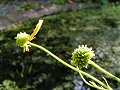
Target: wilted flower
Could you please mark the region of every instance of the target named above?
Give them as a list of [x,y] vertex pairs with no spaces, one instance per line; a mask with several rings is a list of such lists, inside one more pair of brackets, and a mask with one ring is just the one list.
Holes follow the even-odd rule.
[[93,52],[92,48],[88,48],[87,45],[84,45],[80,46],[79,44],[78,48],[76,48],[72,54],[72,57],[71,64],[75,66],[78,66],[80,69],[84,67],[87,67],[89,63],[89,60],[93,58],[94,55],[95,57],[94,50]]
[[34,39],[36,37],[34,37],[38,32],[43,22],[43,20],[39,20],[38,25],[37,23],[36,27],[31,35],[27,34],[26,33],[26,32],[21,33],[23,32],[21,32],[17,34],[17,37],[15,37],[16,41],[16,42],[18,45],[19,46],[23,48],[24,50],[22,51],[26,52],[24,51],[29,51],[30,44],[29,46],[28,43],[26,43]]

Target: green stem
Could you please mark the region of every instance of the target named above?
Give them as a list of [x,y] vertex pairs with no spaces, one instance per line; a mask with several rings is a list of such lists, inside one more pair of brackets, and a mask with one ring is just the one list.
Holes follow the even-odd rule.
[[86,84],[99,90],[103,89],[103,88],[96,85],[94,85],[86,80],[85,79],[80,71],[79,73],[82,79]]
[[108,86],[103,83],[99,80],[91,75],[83,71],[76,71],[78,72],[82,72],[80,73],[90,78],[98,83],[105,88],[108,88]]
[[90,64],[105,74],[118,81],[119,82],[120,82],[120,78],[117,77],[108,72],[102,68],[92,61],[90,59]]
[[48,50],[41,46],[30,42],[27,43],[30,45],[36,47],[42,50],[47,53],[60,62],[66,66],[77,72],[80,72],[84,75],[90,78],[98,83],[102,86],[106,88],[107,88],[107,85],[106,85],[96,78],[92,76],[85,72],[81,71],[78,69],[65,62],[61,59],[52,53]]

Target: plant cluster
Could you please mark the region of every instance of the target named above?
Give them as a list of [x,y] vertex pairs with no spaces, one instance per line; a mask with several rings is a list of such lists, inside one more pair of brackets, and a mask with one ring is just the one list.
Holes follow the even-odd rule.
[[[72,65],[71,65],[68,63],[64,61],[51,52],[45,48],[39,45],[32,43],[31,44],[31,40],[33,40],[35,36],[38,32],[41,27],[41,26],[43,22],[43,20],[39,20],[38,25],[37,23],[36,27],[31,35],[26,34],[25,32],[23,33],[21,32],[16,35],[18,36],[14,38],[16,38],[16,42],[18,45],[19,46],[23,48],[24,52],[27,51],[29,51],[29,47],[32,46],[36,47],[42,50],[60,62],[64,65],[72,69],[77,72],[79,72],[80,75],[84,82],[90,86],[96,88],[96,89],[105,90],[113,90],[109,85],[104,77],[102,78],[105,80],[105,84],[96,78],[85,72],[81,70],[83,68],[88,66],[88,64],[90,64],[96,68],[100,71],[107,75],[113,79],[119,82],[120,82],[120,78],[117,77],[108,72],[102,68],[92,61],[90,60],[94,57],[92,56],[95,56],[94,51],[92,51],[92,48],[88,48],[87,45],[83,46],[85,45],[80,46],[76,49],[74,51],[72,54],[72,59],[71,61]],[[92,79],[94,81],[89,81],[89,82],[82,76],[84,75]],[[98,85],[95,83],[96,81],[98,84]],[[73,65],[76,67],[71,66]]]
[[[96,54],[95,58],[93,60],[97,62],[101,66],[110,72],[114,74],[119,77],[120,73],[119,66],[119,58],[118,60],[119,54],[119,36],[120,14],[119,9],[120,11],[120,6],[118,5],[114,5],[116,6],[110,6],[94,9],[76,11],[64,12],[54,15],[42,17],[45,21],[44,24],[42,28],[43,30],[38,34],[36,39],[34,39],[34,41],[50,50],[58,56],[65,60],[68,63],[71,56],[71,53],[76,46],[79,45],[86,44],[91,47],[91,45]],[[32,49],[28,52],[24,53],[17,47],[13,38],[15,37],[18,32],[23,32],[30,33],[36,24],[38,20],[32,20],[13,26],[15,27],[10,28],[7,30],[1,30],[0,33],[0,44],[1,42],[0,59],[1,63],[0,67],[1,75],[0,73],[0,78],[1,82],[6,79],[15,80],[17,84],[18,85],[24,87],[24,85],[28,84],[33,85],[38,89],[43,90],[44,88],[48,89],[52,89],[56,87],[62,88],[65,89],[70,89],[66,87],[68,81],[71,85],[71,90],[75,87],[76,87],[76,84],[72,81],[76,79],[76,73],[71,72],[70,68],[63,67],[60,63],[53,60],[53,58],[48,56],[48,54],[43,54],[45,53],[41,51],[36,48],[30,48]],[[91,65],[89,65],[87,71],[88,72],[101,80],[101,79],[99,75],[101,74],[97,73],[98,70],[93,67],[91,69]],[[119,83],[118,83],[106,76],[104,76],[108,81],[110,86],[115,88],[119,87]],[[61,72],[58,76],[56,72]],[[66,77],[72,78],[70,79],[66,79]],[[87,69],[82,68],[85,70]]]
[[37,9],[41,7],[41,4],[39,3],[33,2],[29,2],[31,3],[27,3],[27,4],[22,6],[17,10],[18,12],[28,10],[33,9]]

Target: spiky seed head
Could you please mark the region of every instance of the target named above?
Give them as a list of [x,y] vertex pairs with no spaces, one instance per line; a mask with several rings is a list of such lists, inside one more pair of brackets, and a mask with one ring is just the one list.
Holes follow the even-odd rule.
[[93,58],[94,55],[95,57],[95,54],[93,50],[91,50],[93,49],[86,46],[88,45],[84,45],[80,46],[79,44],[78,48],[76,48],[72,54],[72,57],[71,64],[75,66],[78,66],[80,69],[84,67],[87,67],[89,63],[89,60]]

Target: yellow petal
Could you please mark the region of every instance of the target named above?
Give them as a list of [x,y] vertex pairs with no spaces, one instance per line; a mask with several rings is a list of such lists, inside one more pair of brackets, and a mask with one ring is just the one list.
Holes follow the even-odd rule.
[[30,37],[30,41],[33,40],[35,35],[37,34],[41,27],[43,22],[43,20],[39,20],[38,25],[37,23],[36,27]]

